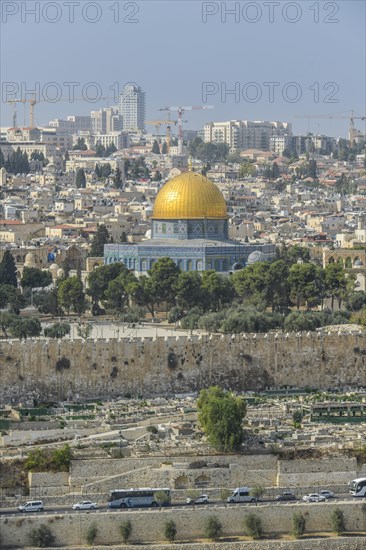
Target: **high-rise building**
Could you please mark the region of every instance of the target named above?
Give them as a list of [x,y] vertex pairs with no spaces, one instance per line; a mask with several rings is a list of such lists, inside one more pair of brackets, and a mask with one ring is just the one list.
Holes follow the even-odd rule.
[[140,87],[135,84],[126,84],[124,87],[119,99],[119,115],[122,116],[122,130],[130,132],[145,131],[145,92],[142,91]]

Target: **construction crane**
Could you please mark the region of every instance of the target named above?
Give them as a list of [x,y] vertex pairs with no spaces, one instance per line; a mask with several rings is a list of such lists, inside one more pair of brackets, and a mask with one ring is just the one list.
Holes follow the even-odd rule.
[[[16,110],[16,103],[29,103],[29,124],[32,129],[34,126],[34,108],[37,103],[46,102],[48,101],[44,99],[37,100],[35,96],[30,99],[11,99],[7,100],[7,104],[13,104],[15,109],[13,117],[13,125],[14,129],[16,126],[17,115]],[[73,102],[85,101],[85,98],[72,98],[72,102],[70,98],[61,98],[56,101],[64,102],[75,103]],[[99,100],[107,100],[114,99],[113,97],[103,97]]]
[[179,155],[183,154],[183,115],[185,111],[213,109],[213,105],[206,105],[202,106],[170,106],[164,107],[159,109],[159,111],[173,111],[178,113],[178,153]]
[[166,137],[167,149],[168,153],[170,152],[171,138],[171,124],[177,125],[178,121],[174,120],[175,121],[169,119],[161,120],[157,120],[147,121],[146,124],[155,126],[157,135],[159,137],[160,130],[160,126],[162,125],[166,125]]
[[330,115],[312,115],[294,116],[296,118],[317,119],[341,119],[350,121],[349,132],[349,140],[351,143],[356,139],[358,132],[355,127],[354,121],[357,120],[362,120],[362,121],[366,120],[366,116],[354,116],[354,110],[350,111],[351,115],[332,114]]

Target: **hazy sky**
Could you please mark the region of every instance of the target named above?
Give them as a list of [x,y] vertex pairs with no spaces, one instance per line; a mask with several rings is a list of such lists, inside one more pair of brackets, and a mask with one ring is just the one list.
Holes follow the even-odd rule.
[[[53,103],[44,100],[36,106],[37,123],[44,124],[56,117],[65,117],[69,114],[83,114],[107,104],[107,100],[94,103],[88,100],[69,103],[71,85],[63,84],[74,81],[74,97],[113,96],[116,90],[127,82],[137,82],[146,93],[147,119],[160,118],[158,108],[167,105],[214,105],[214,110],[186,113],[186,128],[200,128],[205,121],[235,119],[291,121],[296,133],[310,131],[345,137],[348,130],[348,120],[316,120],[294,119],[295,115],[346,113],[352,109],[365,116],[365,31],[366,25],[365,2],[355,0],[329,1],[299,0],[295,2],[282,1],[202,2],[197,0],[173,1],[64,0],[56,1],[22,2],[2,0],[1,47],[2,125],[10,125],[14,107],[5,103],[7,98],[25,97],[24,87],[31,91],[39,82],[40,90],[36,98],[47,100],[61,94],[64,100]],[[18,105],[18,122],[23,123],[23,105]],[[356,126],[365,132],[365,122],[356,121]],[[19,86],[19,91],[12,94],[12,86]]]

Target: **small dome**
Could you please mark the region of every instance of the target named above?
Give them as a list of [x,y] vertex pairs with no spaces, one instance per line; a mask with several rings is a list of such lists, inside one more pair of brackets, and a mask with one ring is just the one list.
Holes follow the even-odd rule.
[[51,273],[53,273],[57,274],[57,272],[59,268],[58,264],[54,263],[49,267],[49,271],[50,269]]
[[30,252],[26,254],[24,263],[25,267],[35,267],[36,263],[36,257],[34,253]]
[[200,174],[193,172],[187,172],[175,177],[164,185],[157,195],[154,206],[152,218],[158,220],[185,219],[228,219],[226,204],[224,197],[216,185]]
[[60,277],[64,277],[65,273],[64,269],[63,268],[59,268],[57,271],[57,277],[62,278]]
[[247,263],[249,265],[253,264],[257,262],[261,262],[266,261],[266,257],[262,251],[257,250],[255,251],[254,251],[248,256]]

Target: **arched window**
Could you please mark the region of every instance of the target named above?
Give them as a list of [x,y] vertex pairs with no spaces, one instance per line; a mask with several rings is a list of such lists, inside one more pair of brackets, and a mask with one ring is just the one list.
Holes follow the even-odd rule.
[[334,258],[332,255],[328,260],[328,262],[329,264],[334,263]]
[[193,262],[192,260],[188,260],[187,263],[187,271],[192,271],[193,269]]
[[202,260],[198,260],[196,266],[197,271],[203,271],[203,264]]
[[352,268],[352,259],[349,257],[347,257],[345,261],[345,268]]
[[221,263],[220,259],[215,259],[214,262],[214,267],[215,271],[221,271]]

